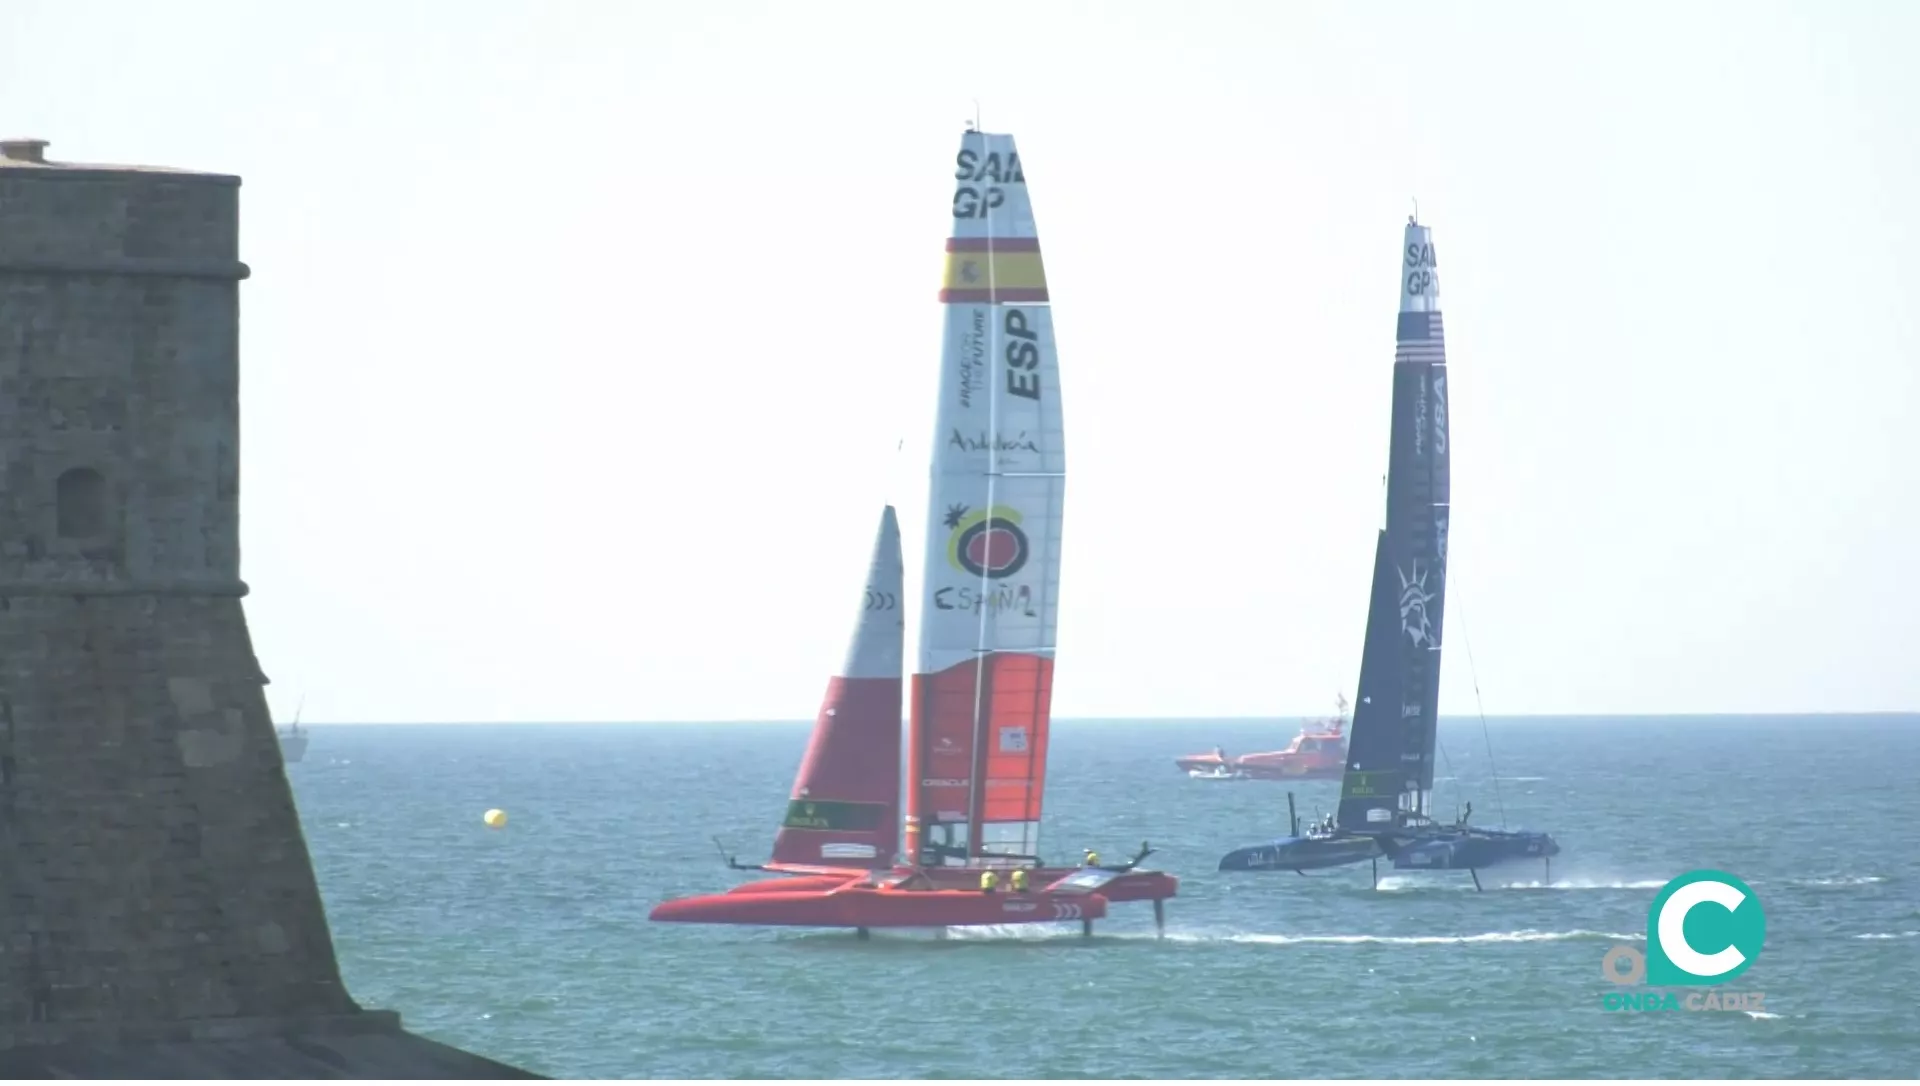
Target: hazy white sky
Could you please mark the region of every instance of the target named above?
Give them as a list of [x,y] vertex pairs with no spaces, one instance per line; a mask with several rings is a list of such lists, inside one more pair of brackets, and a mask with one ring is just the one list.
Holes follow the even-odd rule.
[[283,718],[304,694],[308,721],[810,718],[849,633],[879,502],[894,500],[917,557],[941,326],[936,297],[958,137],[978,98],[987,128],[1019,139],[1046,256],[1064,375],[1069,474],[1056,715],[1317,713],[1356,681],[1384,461],[1400,234],[1414,196],[1436,235],[1450,349],[1455,501],[1443,714],[1496,713],[1920,709],[1913,588],[1920,566],[1920,456],[1898,439],[1919,410],[1920,5],[1820,3],[990,3],[186,3],[13,0],[0,7],[0,131],[49,139],[54,159],[168,164],[243,174],[244,567],[253,633]]

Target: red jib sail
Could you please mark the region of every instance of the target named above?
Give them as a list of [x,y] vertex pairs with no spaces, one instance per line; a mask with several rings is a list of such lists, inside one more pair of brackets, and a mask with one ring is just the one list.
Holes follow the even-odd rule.
[[1059,584],[1064,468],[1059,374],[1044,272],[1021,160],[1011,136],[968,131],[957,156],[943,301],[946,315],[920,616],[919,660],[910,703],[907,845],[909,858],[926,865],[965,865],[1036,853],[1044,793]]
[[886,868],[894,863],[898,849],[903,651],[902,551],[895,510],[889,505],[883,513],[855,629],[841,673],[830,680],[804,759],[796,777],[785,820],[775,838],[770,867]]

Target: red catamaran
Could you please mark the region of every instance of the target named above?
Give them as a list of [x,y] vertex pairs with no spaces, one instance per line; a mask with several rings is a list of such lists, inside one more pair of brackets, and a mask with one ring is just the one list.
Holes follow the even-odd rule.
[[938,883],[924,872],[894,865],[899,829],[902,680],[902,560],[897,519],[890,505],[883,514],[863,601],[845,665],[830,681],[768,864],[752,868],[783,876],[739,886],[728,892],[663,902],[650,913],[653,921],[870,928],[958,926],[1080,919],[1088,923],[1105,915],[1106,900],[1082,883],[1024,893],[983,893],[980,888]]
[[829,689],[769,864],[759,868],[786,876],[655,907],[652,920],[868,928],[957,926],[1079,920],[1087,932],[1111,902],[1152,901],[1158,926],[1178,880],[1137,866],[1150,847],[1123,864],[1102,865],[1091,851],[1082,865],[1045,867],[1037,853],[1044,794],[1059,584],[1064,458],[1059,372],[1041,257],[1024,175],[1012,136],[967,131],[958,154],[943,304],[946,322],[920,613],[919,662],[912,680],[903,862],[896,864],[903,650],[900,539],[891,508],[883,520],[862,616],[845,669]]

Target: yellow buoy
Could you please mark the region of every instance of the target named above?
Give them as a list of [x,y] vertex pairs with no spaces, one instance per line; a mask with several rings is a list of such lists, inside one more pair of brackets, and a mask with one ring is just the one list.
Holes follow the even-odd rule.
[[504,827],[507,821],[507,814],[502,809],[490,809],[483,815],[483,821],[488,827],[496,829]]

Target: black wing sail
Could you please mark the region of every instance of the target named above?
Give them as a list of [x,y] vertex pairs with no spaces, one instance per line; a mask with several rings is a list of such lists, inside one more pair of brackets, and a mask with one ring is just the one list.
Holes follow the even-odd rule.
[[1447,415],[1447,374],[1435,255],[1430,229],[1411,222],[1406,229],[1395,363],[1393,428],[1388,488],[1389,546],[1398,576],[1401,649],[1405,665],[1400,712],[1406,731],[1409,778],[1401,809],[1427,816],[1434,777],[1450,501],[1450,437]]
[[1388,829],[1398,797],[1405,789],[1403,728],[1399,719],[1401,667],[1399,644],[1398,583],[1389,558],[1385,530],[1378,534],[1357,699],[1350,725],[1346,767],[1336,819],[1341,828],[1351,830]]
[[[1411,222],[1406,230],[1393,384],[1386,523],[1376,564],[1375,588],[1362,670],[1382,674],[1370,699],[1356,710],[1341,808],[1341,825],[1354,829],[1383,828],[1411,817],[1428,817],[1434,779],[1450,495],[1446,365],[1434,250],[1430,229]],[[1369,733],[1362,757],[1362,713],[1371,709]],[[1390,632],[1392,649],[1375,649],[1382,628]],[[1389,612],[1381,602],[1382,591],[1393,593]],[[1383,764],[1392,755],[1397,765]]]

